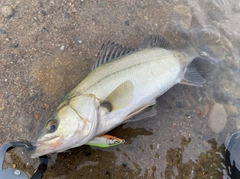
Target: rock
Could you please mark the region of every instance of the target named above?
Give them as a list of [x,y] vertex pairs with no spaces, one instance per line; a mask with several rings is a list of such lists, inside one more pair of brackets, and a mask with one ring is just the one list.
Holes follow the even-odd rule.
[[36,19],[40,22],[43,22],[44,20],[45,15],[42,13],[38,13],[36,18],[38,18]]
[[126,22],[125,20],[125,25],[128,26],[130,26],[130,24],[128,20]]
[[239,118],[235,118],[236,126],[237,129],[240,130],[240,119]]
[[5,34],[6,32],[4,29],[0,28],[0,33]]
[[65,48],[65,46],[61,46],[60,49],[62,52]]
[[74,40],[77,44],[82,44],[83,43],[82,40],[78,39],[80,38],[75,37]]
[[22,30],[25,28],[24,25],[22,25],[22,24],[17,27]]
[[228,114],[228,115],[237,116],[239,113],[237,107],[236,107],[231,104],[227,104],[225,105],[224,106],[224,107],[226,110]]
[[227,114],[222,104],[216,103],[215,103],[212,109],[209,114],[208,126],[211,130],[217,134],[221,132],[224,128],[227,122]]
[[174,10],[174,18],[176,18],[176,20],[183,28],[188,29],[191,27],[192,17],[192,15],[190,7],[185,6],[180,4],[181,5],[176,5],[173,10]]
[[9,45],[11,46],[9,47],[13,48],[17,48],[19,45],[17,43],[13,43]]
[[77,9],[73,7],[72,10],[73,13],[76,13],[77,11]]
[[218,83],[218,88],[221,93],[228,97],[232,99],[240,99],[240,88],[238,84],[236,82],[228,80],[229,79],[221,79]]
[[0,107],[0,111],[3,111],[5,107],[4,103],[3,101]]
[[1,9],[1,13],[6,17],[8,18],[12,17],[14,12],[12,7],[10,6],[3,6]]

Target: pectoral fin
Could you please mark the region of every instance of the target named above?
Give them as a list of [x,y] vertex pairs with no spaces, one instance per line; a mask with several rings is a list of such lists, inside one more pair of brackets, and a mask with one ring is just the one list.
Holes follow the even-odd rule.
[[129,80],[127,81],[126,81],[117,87],[104,101],[105,102],[102,102],[100,106],[105,108],[108,109],[108,112],[115,111],[125,107],[125,106],[129,105],[132,101],[134,92],[134,88],[133,83]]
[[192,65],[191,67],[189,67],[187,68],[184,76],[181,82],[179,83],[193,86],[202,86],[206,81]]
[[99,147],[104,148],[115,146],[126,142],[125,141],[124,139],[117,138],[113,136],[105,134],[94,138],[85,145],[87,145]]

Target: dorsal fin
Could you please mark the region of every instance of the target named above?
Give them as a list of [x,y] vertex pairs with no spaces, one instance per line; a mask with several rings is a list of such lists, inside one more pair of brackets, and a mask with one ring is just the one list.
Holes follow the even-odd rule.
[[158,47],[167,48],[165,49],[171,48],[171,44],[165,39],[162,36],[158,35],[151,35],[147,37],[146,37],[142,43],[140,47],[143,48],[147,48]]
[[102,65],[119,57],[133,52],[137,49],[134,49],[122,46],[123,45],[116,44],[113,42],[109,41],[105,44],[103,44],[99,52],[98,53],[95,64],[93,65],[92,70],[93,70],[98,67]]

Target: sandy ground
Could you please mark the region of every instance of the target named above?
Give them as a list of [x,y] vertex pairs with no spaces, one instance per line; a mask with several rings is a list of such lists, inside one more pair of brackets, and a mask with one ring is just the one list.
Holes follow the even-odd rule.
[[[64,95],[88,74],[101,44],[110,40],[134,48],[140,44],[144,37],[150,34],[161,34],[177,47],[185,45],[192,37],[178,31],[180,29],[189,30],[198,26],[203,26],[202,21],[207,22],[208,18],[197,18],[192,15],[199,13],[193,3],[191,8],[183,1],[176,1],[118,0],[92,1],[81,0],[55,1],[5,0],[0,3],[0,105],[0,144],[14,140],[31,140],[38,130]],[[100,149],[84,146],[73,150],[69,153],[60,154],[55,164],[47,170],[45,178],[165,178],[210,178],[217,178],[222,175],[223,166],[221,165],[222,159],[218,152],[223,152],[224,148],[222,144],[231,130],[236,130],[236,119],[238,115],[238,110],[240,94],[236,92],[239,87],[232,75],[232,69],[239,69],[239,61],[226,61],[227,68],[218,67],[204,62],[199,68],[208,80],[208,84],[202,88],[177,85],[158,100],[156,107],[158,112],[157,116],[139,122],[127,124],[116,129],[110,133],[126,140],[126,144],[109,149]],[[219,33],[225,35],[217,40],[218,36],[214,30],[207,33],[205,38],[214,44],[221,56],[234,58],[239,52],[231,54],[224,53],[238,43],[238,33],[231,33],[225,28],[224,32],[221,23],[213,24],[219,28]],[[221,103],[226,111],[230,108],[228,112],[228,122],[223,132],[217,135],[208,128],[208,114],[215,102]],[[21,150],[8,155],[8,165],[17,167],[30,175],[34,170],[37,160],[25,159],[23,164]],[[216,18],[213,12],[209,18]],[[227,88],[219,88],[227,85]],[[229,23],[229,27],[234,27]],[[202,64],[198,60],[197,64]]]

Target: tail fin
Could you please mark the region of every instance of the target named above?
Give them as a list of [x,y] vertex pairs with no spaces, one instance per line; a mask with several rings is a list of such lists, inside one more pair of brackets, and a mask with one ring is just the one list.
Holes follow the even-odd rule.
[[[197,51],[201,59],[202,58],[207,60],[211,63],[214,64],[223,62],[223,59],[214,52],[207,44],[208,39],[212,34],[210,33],[218,33],[216,32],[210,32],[211,28],[205,27],[206,28],[198,29],[192,29],[191,32],[192,40],[195,45]],[[207,38],[206,34],[207,32],[208,36]]]
[[[191,41],[190,43],[190,47],[193,47],[198,54],[198,57],[202,58],[209,61],[209,62],[214,64],[223,62],[223,59],[220,57],[208,46],[206,41],[208,40],[207,38],[210,36],[218,32],[219,31],[213,30],[215,31],[211,32],[212,29],[208,27],[200,28],[193,28],[190,30],[186,30],[180,27],[178,27],[178,32],[189,39]],[[206,35],[207,32],[208,36],[208,37]]]

